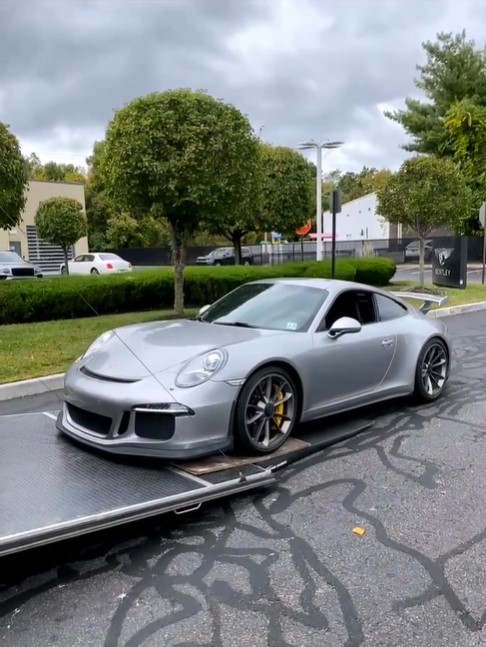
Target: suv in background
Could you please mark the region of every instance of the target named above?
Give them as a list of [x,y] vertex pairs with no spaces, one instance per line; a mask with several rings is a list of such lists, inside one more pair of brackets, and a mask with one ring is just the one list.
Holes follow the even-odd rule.
[[[235,258],[234,249],[231,247],[226,247],[222,248],[217,248],[206,255],[197,257],[196,264],[199,265],[213,266],[230,265],[235,265]],[[245,265],[253,264],[253,254],[251,250],[245,246],[241,248],[242,263]]]
[[0,280],[10,280],[36,278],[43,278],[42,270],[38,267],[26,261],[15,252],[9,251],[0,251]]

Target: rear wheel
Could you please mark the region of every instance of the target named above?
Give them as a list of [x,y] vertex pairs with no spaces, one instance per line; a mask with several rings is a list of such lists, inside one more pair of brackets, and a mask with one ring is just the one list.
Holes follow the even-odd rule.
[[99,271],[95,268],[91,269],[91,275],[99,275]]
[[433,339],[425,344],[419,356],[416,369],[414,397],[418,400],[424,402],[431,402],[437,400],[442,394],[445,388],[447,382],[449,371],[449,356],[447,348],[443,341],[439,339]]
[[236,407],[234,437],[236,449],[246,453],[263,455],[271,453],[283,445],[291,434],[297,422],[299,407],[298,392],[294,381],[286,371],[278,367],[268,367],[257,372],[248,379],[241,392]]

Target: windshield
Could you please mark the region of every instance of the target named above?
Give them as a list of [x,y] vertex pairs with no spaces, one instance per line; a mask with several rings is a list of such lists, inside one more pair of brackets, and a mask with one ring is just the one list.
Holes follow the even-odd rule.
[[239,325],[265,329],[299,332],[307,331],[327,296],[329,292],[318,288],[292,284],[278,283],[257,283],[245,284],[225,296],[208,309],[199,319],[203,321],[216,324]]
[[13,252],[0,252],[0,263],[21,263],[25,262],[23,260],[20,256]]

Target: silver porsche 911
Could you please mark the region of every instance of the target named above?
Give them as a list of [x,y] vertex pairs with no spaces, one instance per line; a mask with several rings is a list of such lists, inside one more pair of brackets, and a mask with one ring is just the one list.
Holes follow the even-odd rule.
[[[396,294],[355,283],[320,279],[278,279],[252,282],[240,286],[210,306],[203,307],[196,318],[130,325],[103,333],[66,374],[64,403],[56,424],[63,433],[83,443],[112,453],[178,459],[193,458],[228,449],[250,454],[268,454],[281,446],[300,423],[397,397],[412,395],[426,403],[441,397],[449,375],[451,351],[446,325],[439,319],[428,317]],[[425,301],[424,311],[441,298],[407,294]]]

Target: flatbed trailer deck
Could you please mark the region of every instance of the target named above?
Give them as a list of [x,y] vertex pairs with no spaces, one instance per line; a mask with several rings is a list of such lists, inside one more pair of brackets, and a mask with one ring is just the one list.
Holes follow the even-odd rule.
[[360,420],[317,434],[290,441],[275,454],[257,460],[246,457],[211,457],[193,462],[169,464],[153,460],[134,460],[104,455],[80,446],[60,434],[55,427],[56,412],[0,416],[0,556],[6,555],[123,524],[171,512],[182,513],[197,509],[205,502],[273,484],[277,479],[277,472],[296,460],[359,433],[372,425],[372,421]]

